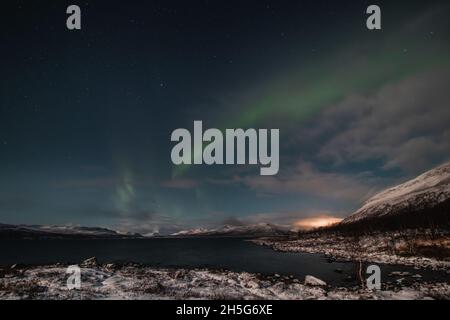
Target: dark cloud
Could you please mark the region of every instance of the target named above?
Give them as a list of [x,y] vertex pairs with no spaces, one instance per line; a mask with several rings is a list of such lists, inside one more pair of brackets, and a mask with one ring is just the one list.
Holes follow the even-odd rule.
[[225,219],[222,222],[223,225],[236,226],[243,226],[247,224],[245,223],[239,219],[235,217],[229,217]]
[[284,170],[283,174],[276,176],[248,176],[237,178],[239,182],[255,190],[279,194],[300,194],[344,201],[360,202],[369,196],[374,190],[379,182],[376,178],[371,176],[366,173],[352,174],[329,172],[321,172],[311,163],[301,161],[294,167]]
[[[387,85],[374,94],[366,96],[353,96],[341,103],[326,110],[316,121],[318,133],[332,132],[331,138],[323,144],[319,154],[320,159],[330,160],[337,165],[373,160],[383,161],[382,169],[399,169],[411,174],[416,174],[450,158],[450,107],[450,70],[440,70],[408,78],[394,84]],[[347,124],[342,129],[342,123]]]

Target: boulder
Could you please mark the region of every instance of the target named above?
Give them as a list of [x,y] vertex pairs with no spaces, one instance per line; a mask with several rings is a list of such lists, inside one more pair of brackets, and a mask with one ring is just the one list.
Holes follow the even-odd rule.
[[81,264],[82,267],[94,267],[98,265],[98,261],[97,261],[96,257],[93,257],[89,258],[83,261]]
[[308,275],[305,278],[304,284],[308,286],[315,286],[313,287],[322,286],[327,286],[327,283],[322,280],[319,279],[315,277]]

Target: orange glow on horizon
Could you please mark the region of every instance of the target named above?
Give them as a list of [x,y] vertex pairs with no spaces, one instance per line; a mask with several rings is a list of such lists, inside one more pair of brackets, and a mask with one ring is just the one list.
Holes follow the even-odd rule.
[[336,224],[342,221],[343,219],[325,215],[320,215],[322,216],[319,216],[308,218],[298,220],[293,223],[294,228],[298,230],[302,230],[315,229],[317,228],[330,226],[334,224]]

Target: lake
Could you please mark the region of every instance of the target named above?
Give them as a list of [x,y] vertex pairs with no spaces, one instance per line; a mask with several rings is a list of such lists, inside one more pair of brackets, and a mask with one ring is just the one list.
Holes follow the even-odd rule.
[[[256,245],[243,239],[229,238],[189,238],[185,239],[173,238],[156,238],[152,239],[83,240],[1,240],[0,245],[0,265],[9,265],[17,263],[31,265],[41,265],[58,263],[66,263],[77,264],[87,258],[95,256],[100,263],[107,263],[132,262],[157,267],[171,267],[227,269],[234,271],[244,271],[271,275],[275,274],[286,275],[292,275],[299,279],[303,279],[307,275],[312,275],[334,285],[340,285],[349,284],[347,277],[356,274],[356,263],[329,262],[323,255],[315,254],[277,252],[266,247]],[[419,272],[410,267],[396,266],[381,266],[384,280],[389,279],[387,275],[393,271],[407,271],[421,274],[425,280],[438,280],[448,276],[440,272],[423,271]]]

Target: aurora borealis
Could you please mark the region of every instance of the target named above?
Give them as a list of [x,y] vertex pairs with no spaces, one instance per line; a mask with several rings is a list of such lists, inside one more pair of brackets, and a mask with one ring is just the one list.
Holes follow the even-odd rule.
[[[168,233],[191,227],[209,227],[231,222],[242,223],[267,222],[291,225],[302,219],[329,216],[342,219],[378,189],[406,180],[450,158],[450,92],[449,4],[445,1],[377,1],[382,8],[383,30],[370,32],[365,26],[367,1],[210,1],[154,1],[150,2],[84,1],[79,4],[83,13],[83,30],[70,32],[65,29],[65,8],[70,2],[41,5],[26,1],[7,1],[4,5],[9,14],[2,22],[2,76],[0,111],[0,223],[27,224],[70,224],[108,227],[127,231]],[[257,168],[246,166],[175,166],[170,162],[171,132],[178,128],[190,127],[196,119],[213,128],[280,128],[280,173],[275,177],[258,177]]]

